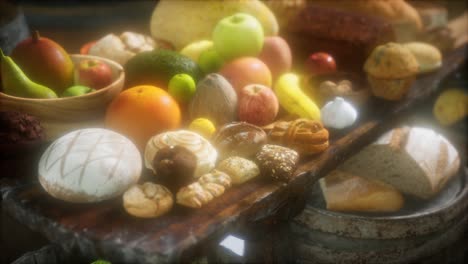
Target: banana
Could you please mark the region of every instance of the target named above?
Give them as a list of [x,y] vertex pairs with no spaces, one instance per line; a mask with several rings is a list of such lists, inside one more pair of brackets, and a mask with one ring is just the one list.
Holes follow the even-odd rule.
[[448,89],[441,93],[434,104],[433,111],[434,116],[441,125],[448,126],[452,125],[466,117],[468,114],[468,95],[461,89]]
[[300,87],[300,80],[299,76],[293,73],[285,73],[279,77],[274,87],[274,91],[277,97],[280,104],[288,113],[300,116],[300,117],[315,120],[321,120],[320,110],[316,104],[304,93]]
[[272,11],[262,2],[258,0],[231,0],[227,1],[219,0],[205,0],[201,1],[185,0],[160,0],[153,12],[150,23],[151,34],[153,38],[166,40],[173,44],[176,50],[180,50],[190,43],[200,40],[207,39],[211,39],[212,32],[217,23],[223,18],[239,12],[245,12],[257,18],[262,25],[265,36],[277,35],[279,30],[278,22]]

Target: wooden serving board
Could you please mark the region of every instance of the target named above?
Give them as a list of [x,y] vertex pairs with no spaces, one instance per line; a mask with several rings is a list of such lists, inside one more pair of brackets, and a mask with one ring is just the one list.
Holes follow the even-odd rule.
[[154,219],[140,219],[129,216],[124,210],[120,199],[89,205],[64,203],[51,197],[36,183],[22,186],[0,188],[3,193],[3,207],[18,220],[31,228],[40,232],[53,242],[59,243],[65,248],[78,248],[85,256],[100,257],[114,262],[143,263],[185,261],[189,260],[211,245],[209,241],[216,240],[234,228],[246,225],[270,217],[279,211],[286,212],[287,217],[293,217],[303,209],[303,195],[316,181],[343,161],[374,140],[384,132],[394,126],[425,100],[434,95],[441,81],[460,66],[467,57],[467,47],[463,46],[446,55],[439,71],[419,77],[406,99],[396,103],[387,102],[376,99],[370,100],[366,110],[367,115],[361,116],[357,125],[339,134],[332,134],[332,145],[323,154],[303,160],[289,184],[284,184],[265,179],[256,179],[228,190],[225,194],[198,210],[184,208],[177,206],[167,215]]

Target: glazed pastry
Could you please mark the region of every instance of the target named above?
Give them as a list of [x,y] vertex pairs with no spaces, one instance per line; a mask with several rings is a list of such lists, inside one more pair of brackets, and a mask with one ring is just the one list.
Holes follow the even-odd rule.
[[357,112],[353,106],[340,97],[337,97],[332,101],[326,104],[321,110],[322,116],[321,116],[323,124],[328,128],[342,129],[350,126],[354,124],[357,118]]
[[39,162],[39,181],[43,188],[51,195],[59,199],[71,202],[97,202],[118,196],[138,181],[142,170],[140,153],[136,146],[128,139],[122,135],[110,130],[97,128],[90,128],[73,131],[59,138],[49,146],[42,156]]
[[264,128],[268,133],[270,142],[293,149],[302,155],[307,155],[320,153],[326,150],[329,145],[329,133],[319,121],[307,119],[297,119],[293,121],[278,121]]
[[156,184],[149,182],[139,185],[134,185],[124,193],[123,198],[123,205],[126,211],[130,214],[137,217],[147,218],[151,218],[160,216],[168,212],[172,207],[174,202],[172,193],[165,187],[161,185]]
[[267,140],[267,136],[264,130],[257,126],[244,122],[234,122],[225,125],[219,129],[219,130],[215,135],[212,142],[215,145],[219,152],[221,157],[238,156],[244,157],[246,158],[253,157],[263,144],[265,144]]
[[276,145],[266,144],[261,149],[256,155],[256,162],[258,165],[262,174],[262,175],[271,177],[274,179],[282,181],[289,181],[293,174],[297,166],[299,158],[299,154],[295,151],[291,149],[284,147]]
[[238,156],[234,156],[226,159],[220,162],[216,169],[225,173],[231,177],[233,184],[241,184],[259,175],[260,173],[258,166],[252,161]]
[[424,73],[431,72],[436,70],[442,66],[442,55],[440,51],[435,47],[429,44],[421,42],[413,42],[409,43],[402,44],[407,48],[408,48],[415,57],[419,65],[419,73]]
[[230,176],[223,172],[215,169],[209,173],[202,175],[198,180],[199,183],[203,185],[206,184],[210,183],[214,183],[222,186],[226,188],[230,188],[232,180]]
[[144,155],[145,159],[145,166],[150,169],[157,175],[158,173],[153,166],[153,162],[157,152],[163,148],[173,146],[181,146],[186,148],[195,154],[197,158],[197,163],[193,177],[197,178],[213,169],[218,155],[216,149],[212,146],[210,142],[195,132],[184,130],[179,130],[177,131],[171,131],[162,133],[155,136],[150,139],[146,146]]
[[387,44],[376,47],[368,58],[364,66],[373,95],[384,99],[396,101],[402,99],[408,92],[419,70],[419,65],[417,60],[410,50],[403,45],[396,43],[387,43]]
[[177,203],[188,207],[197,208],[201,208],[205,204],[211,201],[215,197],[219,196],[224,192],[225,188],[221,185],[215,184],[210,183],[203,185],[198,182],[195,182],[185,187],[184,187],[178,191],[176,199]]
[[164,147],[159,150],[156,154],[153,161],[153,167],[157,173],[157,178],[172,190],[177,190],[193,181],[195,171],[197,164],[197,156],[193,152],[182,146],[176,145],[177,146]]

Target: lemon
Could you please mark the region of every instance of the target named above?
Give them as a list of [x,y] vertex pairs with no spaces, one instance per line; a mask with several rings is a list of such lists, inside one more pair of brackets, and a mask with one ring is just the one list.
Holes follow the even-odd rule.
[[192,121],[189,126],[189,130],[191,130],[198,133],[208,139],[216,132],[215,124],[214,126],[213,122],[206,118],[197,118]]
[[468,114],[468,96],[463,90],[459,89],[448,89],[441,93],[434,104],[433,111],[434,116],[441,125],[448,126],[452,125],[461,120]]

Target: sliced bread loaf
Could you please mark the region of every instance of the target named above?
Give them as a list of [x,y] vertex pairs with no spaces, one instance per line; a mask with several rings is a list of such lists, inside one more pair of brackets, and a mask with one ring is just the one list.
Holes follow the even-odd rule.
[[449,141],[442,136],[430,129],[417,127],[400,127],[392,130],[383,135],[375,142],[368,146],[348,160],[339,167],[340,170],[371,179],[376,179],[381,180],[392,185],[402,192],[426,199],[431,197],[438,193],[445,185],[450,178],[455,175],[459,168],[460,164],[460,158],[458,152]]
[[370,212],[395,212],[402,208],[404,201],[402,194],[392,186],[381,181],[368,179],[344,172],[335,170],[320,180],[320,186],[326,202],[326,206],[328,210],[339,211]]

